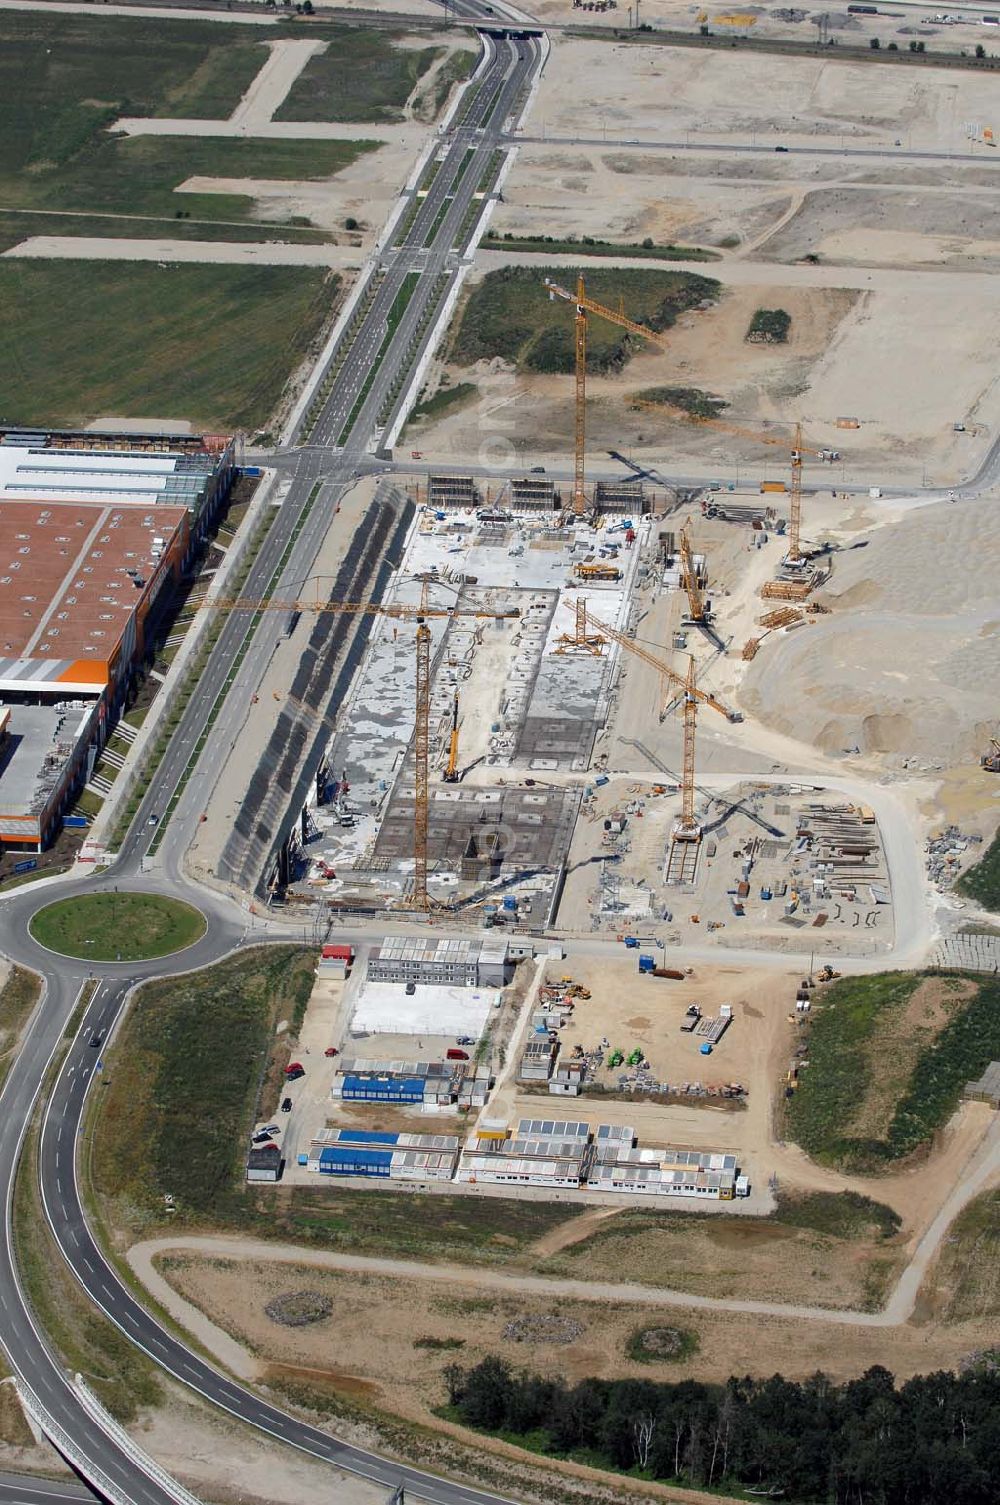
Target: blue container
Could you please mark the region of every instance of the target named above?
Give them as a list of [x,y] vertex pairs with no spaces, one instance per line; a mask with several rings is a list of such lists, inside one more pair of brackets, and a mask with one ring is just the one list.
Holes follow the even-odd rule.
[[63,818],[63,823],[65,827],[72,828],[86,828],[90,823],[88,818],[84,816],[76,816],[70,815]]
[[654,957],[650,955],[640,954],[638,961],[638,969],[640,973],[650,973],[654,970],[655,962]]
[[699,1048],[700,1054],[706,1056],[712,1054],[712,1046],[710,1042],[704,1042]]
[[518,906],[517,900],[515,896],[504,896],[502,902],[504,911],[516,911]]

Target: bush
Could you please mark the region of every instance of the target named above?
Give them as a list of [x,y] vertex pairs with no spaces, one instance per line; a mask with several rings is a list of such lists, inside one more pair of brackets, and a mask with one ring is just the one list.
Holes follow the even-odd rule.
[[773,344],[787,342],[792,317],[784,309],[770,309],[760,308],[755,311],[745,338],[748,342]]
[[644,389],[635,395],[646,402],[658,403],[681,410],[694,418],[708,419],[718,416],[728,405],[724,400],[710,395],[699,389],[670,387],[663,386]]

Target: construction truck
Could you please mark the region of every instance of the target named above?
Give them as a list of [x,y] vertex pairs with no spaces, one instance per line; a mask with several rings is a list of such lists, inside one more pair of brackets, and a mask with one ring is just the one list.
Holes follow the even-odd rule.
[[602,563],[577,563],[575,567],[575,572],[581,580],[587,581],[619,582],[622,578],[622,571],[610,564]]
[[1000,740],[992,737],[989,751],[981,756],[980,762],[983,770],[1000,773]]

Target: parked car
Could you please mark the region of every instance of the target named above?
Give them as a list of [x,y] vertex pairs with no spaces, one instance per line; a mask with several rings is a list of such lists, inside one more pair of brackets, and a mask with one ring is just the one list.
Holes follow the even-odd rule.
[[405,993],[410,996],[414,995],[416,990],[416,983],[411,981],[405,984]]
[[286,1068],[285,1075],[286,1083],[290,1083],[304,1077],[305,1071],[301,1065]]
[[291,1098],[286,1096],[282,1101],[281,1106],[281,1112],[288,1113],[292,1111],[293,1104]]
[[462,1037],[458,1037],[456,1042],[459,1046],[474,1045],[475,1041],[472,1037],[464,1036]]
[[467,1061],[469,1058],[468,1053],[464,1050],[453,1048],[446,1049],[446,1059],[450,1060]]
[[335,1057],[340,1053],[337,1047],[330,1046],[326,1048],[325,1053],[324,1051],[325,1056],[330,1058]]
[[251,1135],[251,1142],[254,1146],[272,1142],[273,1137],[271,1133],[267,1131],[260,1131]]

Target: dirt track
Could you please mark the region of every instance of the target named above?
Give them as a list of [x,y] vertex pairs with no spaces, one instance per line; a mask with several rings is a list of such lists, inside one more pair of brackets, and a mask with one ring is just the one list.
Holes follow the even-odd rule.
[[782,1303],[715,1298],[633,1284],[545,1278],[521,1273],[341,1254],[260,1240],[225,1237],[163,1238],[136,1243],[128,1252],[129,1265],[146,1288],[169,1313],[244,1378],[257,1373],[257,1362],[236,1342],[179,1295],[155,1268],[156,1255],[180,1251],[226,1259],[267,1261],[448,1284],[454,1283],[522,1296],[528,1294],[588,1301],[604,1301],[641,1308],[686,1308],[813,1321],[860,1328],[898,1327],[913,1315],[920,1287],[951,1223],[967,1202],[1000,1176],[1000,1119],[995,1121],[963,1177],[929,1226],[882,1312],[869,1313]]

